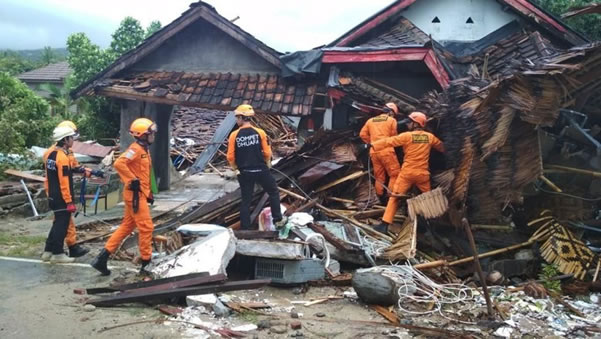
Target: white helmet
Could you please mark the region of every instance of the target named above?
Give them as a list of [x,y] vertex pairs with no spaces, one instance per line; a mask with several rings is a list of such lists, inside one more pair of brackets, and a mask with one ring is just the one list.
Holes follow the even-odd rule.
[[52,137],[55,142],[57,142],[67,137],[76,135],[77,134],[72,128],[64,126],[58,126],[60,127],[56,127],[53,131],[53,135]]

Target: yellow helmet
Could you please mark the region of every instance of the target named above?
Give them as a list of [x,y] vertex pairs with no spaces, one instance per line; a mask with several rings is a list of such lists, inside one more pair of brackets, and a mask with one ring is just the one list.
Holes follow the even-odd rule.
[[255,114],[254,110],[252,106],[247,104],[242,104],[237,107],[234,112],[235,112],[235,116],[240,116],[251,117],[255,115]]
[[130,134],[135,137],[140,137],[144,135],[156,132],[157,130],[156,124],[149,119],[145,118],[138,118],[131,123],[130,130]]
[[58,124],[57,127],[66,127],[70,128],[75,131],[74,139],[75,138],[76,140],[79,136],[78,130],[76,124],[69,120],[65,120]]

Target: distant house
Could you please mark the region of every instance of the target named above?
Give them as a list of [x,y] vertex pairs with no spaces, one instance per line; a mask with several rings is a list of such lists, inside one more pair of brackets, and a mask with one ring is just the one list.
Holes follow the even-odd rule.
[[63,61],[32,70],[18,75],[17,78],[24,82],[27,86],[33,90],[39,95],[43,97],[48,97],[49,93],[39,89],[39,85],[46,83],[54,85],[61,89],[64,87],[64,82],[66,78],[72,71],[72,70],[69,66],[67,61]]

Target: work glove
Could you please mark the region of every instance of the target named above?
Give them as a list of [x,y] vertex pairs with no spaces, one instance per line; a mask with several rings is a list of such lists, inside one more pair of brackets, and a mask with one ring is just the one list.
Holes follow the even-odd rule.
[[70,213],[75,213],[77,210],[76,205],[72,203],[68,203],[70,204],[67,204],[66,211]]
[[149,202],[152,207],[154,203],[154,197],[152,193],[150,193],[149,197],[147,197],[148,204]]
[[271,161],[267,161],[266,164],[269,169],[273,168],[272,167],[272,165]]
[[239,169],[237,169],[234,171],[234,175],[237,177],[241,175],[241,173]]
[[101,170],[91,170],[91,175],[93,175],[100,178],[104,178],[104,172]]
[[364,149],[368,150],[373,147],[373,145],[369,143],[367,143],[363,145]]
[[129,185],[129,189],[133,191],[139,191],[140,189],[140,182],[138,178],[134,178],[136,179],[131,180]]

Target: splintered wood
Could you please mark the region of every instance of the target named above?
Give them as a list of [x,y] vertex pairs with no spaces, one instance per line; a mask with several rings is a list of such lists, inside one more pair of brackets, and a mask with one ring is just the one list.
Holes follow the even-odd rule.
[[410,219],[416,220],[418,215],[422,216],[427,219],[433,219],[444,215],[448,208],[448,200],[439,187],[431,191],[423,193],[413,198],[407,200],[408,210]]

